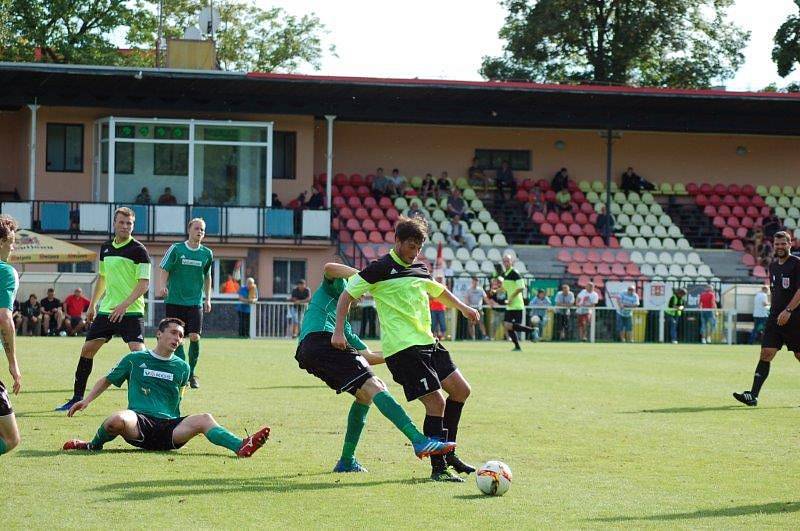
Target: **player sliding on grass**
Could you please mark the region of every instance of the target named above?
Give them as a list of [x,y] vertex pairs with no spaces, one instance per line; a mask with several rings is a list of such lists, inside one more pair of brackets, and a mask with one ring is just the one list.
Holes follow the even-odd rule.
[[[427,410],[422,433],[433,438],[455,442],[462,409],[470,391],[470,386],[452,361],[449,352],[432,336],[429,297],[437,299],[449,306],[457,308],[465,318],[474,323],[480,318],[479,312],[463,303],[441,284],[433,281],[425,265],[415,261],[428,233],[427,222],[421,218],[409,219],[402,216],[395,227],[395,247],[349,280],[338,302],[335,331],[330,343],[338,349],[346,349],[348,345],[345,333],[346,317],[352,302],[368,291],[373,295],[381,327],[381,340],[387,365],[395,381],[402,386],[408,402],[419,398]],[[453,451],[445,455],[431,457],[432,480],[463,482],[463,479],[448,470],[448,465],[461,474],[474,472],[474,467],[462,462]],[[441,389],[449,394],[446,401]]]
[[129,353],[104,377],[99,380],[86,398],[74,404],[67,413],[69,417],[86,408],[112,384],[119,387],[128,379],[128,409],[115,413],[106,419],[90,442],[74,439],[67,441],[63,446],[63,450],[80,450],[97,451],[102,450],[104,444],[120,436],[132,445],[146,450],[161,451],[179,449],[191,439],[201,433],[213,444],[227,448],[240,457],[249,457],[265,443],[271,429],[265,425],[253,435],[241,439],[219,425],[209,413],[181,417],[179,409],[182,392],[189,380],[190,368],[186,362],[173,354],[184,338],[184,323],[177,318],[165,318],[158,324],[156,349]]
[[[14,394],[18,394],[21,388],[21,375],[17,364],[15,346],[15,326],[13,320],[13,307],[19,284],[18,274],[14,268],[7,263],[9,255],[14,248],[15,234],[18,227],[14,219],[6,215],[0,215],[0,336],[8,362],[9,371],[13,380],[12,390]],[[0,455],[7,453],[17,446],[20,441],[20,437],[15,415],[4,384],[0,380]]]
[[749,406],[756,406],[760,390],[769,374],[771,362],[784,343],[800,362],[800,312],[795,312],[800,304],[800,258],[790,254],[791,244],[791,236],[782,230],[774,234],[774,259],[769,266],[769,275],[773,297],[772,303],[762,339],[760,357],[756,370],[751,390],[740,393],[732,393],[735,399]]
[[345,321],[344,332],[347,344],[344,352],[331,346],[331,339],[336,323],[336,306],[345,284],[344,279],[359,273],[356,269],[338,263],[325,264],[323,281],[312,298],[304,315],[299,337],[299,344],[295,357],[301,368],[318,377],[338,393],[346,391],[354,395],[355,399],[350,409],[342,454],[333,472],[363,472],[367,470],[355,459],[355,451],[361,434],[365,426],[370,404],[374,402],[379,411],[386,417],[411,441],[416,455],[420,458],[448,453],[455,448],[456,444],[433,440],[420,433],[410,418],[386,388],[385,384],[373,374],[370,365],[384,363],[382,356],[372,352],[352,331],[349,322]]

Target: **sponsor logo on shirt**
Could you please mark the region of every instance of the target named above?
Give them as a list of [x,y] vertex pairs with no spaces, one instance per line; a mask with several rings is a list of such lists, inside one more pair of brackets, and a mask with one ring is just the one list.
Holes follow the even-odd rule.
[[184,265],[195,266],[200,267],[203,265],[202,262],[203,261],[191,259],[185,257],[181,257],[181,264]]
[[174,375],[171,373],[160,371],[153,370],[149,369],[145,369],[142,374],[147,377],[152,377],[166,380],[173,381]]

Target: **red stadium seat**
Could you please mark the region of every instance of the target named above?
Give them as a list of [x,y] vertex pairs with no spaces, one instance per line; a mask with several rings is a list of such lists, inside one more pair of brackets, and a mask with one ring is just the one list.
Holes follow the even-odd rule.
[[371,195],[371,192],[369,187],[362,185],[356,189],[356,193],[359,197],[363,199]]
[[746,216],[741,219],[741,223],[742,227],[749,229],[753,228],[755,224],[753,219],[748,216]]
[[743,218],[745,215],[745,209],[741,206],[738,205],[733,207],[731,211],[731,215],[732,215],[739,218]]
[[717,210],[714,206],[710,205],[706,205],[703,211],[706,216],[711,217],[715,217],[717,214]]
[[746,196],[751,197],[755,195],[755,189],[752,185],[748,184],[744,184],[741,189],[741,193]]
[[626,270],[624,265],[619,263],[616,263],[611,266],[611,274],[621,277],[627,276]]
[[379,244],[385,242],[381,233],[376,231],[374,231],[369,233],[369,241],[372,243]]
[[724,218],[720,216],[716,216],[712,221],[713,226],[719,229],[723,229],[726,225],[725,220]]
[[739,206],[746,207],[750,205],[751,203],[751,198],[747,196],[743,195],[739,195],[737,198],[737,203]]
[[735,206],[737,203],[737,201],[735,197],[731,195],[725,195],[722,200],[723,204],[727,205],[731,207]]
[[575,193],[573,192],[579,191],[579,189],[576,181],[569,179],[567,183],[567,190],[571,193]]
[[564,236],[568,234],[569,232],[567,226],[562,223],[558,223],[554,226],[554,230],[556,234],[560,236]]
[[570,235],[568,235],[563,237],[562,241],[562,245],[565,247],[575,247],[578,245],[577,244],[574,237]]
[[369,232],[377,230],[377,228],[375,222],[371,219],[367,219],[362,222],[362,228],[365,232]]
[[760,213],[758,208],[752,205],[746,208],[746,216],[753,218],[756,218],[760,216]]
[[591,247],[591,241],[588,237],[584,236],[581,236],[577,238],[577,246],[584,248],[588,248]]
[[546,217],[546,221],[551,224],[554,225],[559,222],[560,219],[558,214],[552,211],[547,213]]
[[573,201],[577,204],[582,204],[582,203],[586,202],[586,197],[585,195],[582,191],[578,190],[573,193],[572,194],[572,201]]
[[327,183],[327,174],[325,172],[318,174],[316,181],[318,183],[324,185]]
[[741,188],[739,185],[735,184],[731,184],[727,186],[727,193],[728,193],[734,196],[737,196],[741,194]]
[[736,234],[737,238],[742,239],[748,238],[747,237],[748,233],[748,229],[745,227],[741,226],[736,229]]
[[364,184],[368,186],[371,186],[375,176],[374,174],[369,174],[365,176],[364,181],[365,181]]
[[574,219],[575,223],[577,223],[581,225],[585,225],[589,223],[587,214],[583,212],[579,212],[575,215]]
[[572,252],[572,260],[578,263],[582,263],[586,262],[588,258],[586,254],[583,250],[578,249]]
[[362,251],[365,257],[369,260],[373,260],[377,257],[377,253],[376,252],[375,247],[374,247],[370,245],[366,245],[362,246]]
[[582,273],[582,269],[580,264],[574,263],[570,263],[567,268],[567,272],[570,274],[575,275],[579,275]]
[[333,207],[336,209],[341,209],[342,207],[346,206],[346,201],[343,197],[339,196],[332,198]]
[[556,198],[556,194],[553,190],[549,190],[545,192],[544,197],[545,201],[552,203],[555,202]]
[[713,186],[707,183],[703,183],[699,185],[699,193],[700,193],[707,196],[711,195],[713,192]]
[[558,260],[564,262],[571,262],[573,259],[573,255],[567,250],[563,249],[558,252],[557,257]]
[[341,193],[341,195],[347,199],[349,199],[349,198],[357,195],[355,190],[352,186],[348,185],[345,185],[340,187]]
[[721,196],[726,194],[728,189],[726,185],[719,183],[713,186],[713,193]]
[[550,235],[548,239],[548,245],[552,247],[561,247],[562,245],[561,239],[558,236],[554,235]]
[[357,173],[354,173],[350,175],[349,183],[353,186],[356,187],[366,184],[362,175]]
[[628,252],[626,251],[619,251],[617,252],[616,253],[616,261],[620,263],[626,264],[631,261],[630,260],[630,256]]
[[721,197],[715,194],[708,197],[708,204],[710,204],[716,207],[722,206],[723,202]]
[[545,192],[549,190],[550,188],[550,182],[544,179],[540,179],[534,184],[541,190],[539,191]]
[[581,228],[581,226],[575,223],[573,223],[569,225],[568,229],[570,234],[576,237],[581,236],[583,236],[583,231]]
[[592,237],[597,235],[597,231],[594,225],[590,224],[586,223],[588,224],[583,225],[583,231],[586,236]]
[[734,229],[736,229],[740,227],[740,223],[739,218],[733,217],[735,216],[731,216],[727,218],[726,222],[728,226]]
[[334,184],[341,187],[347,184],[348,184],[348,179],[346,174],[342,173],[337,173],[334,177],[333,184]]
[[615,253],[607,249],[603,251],[601,255],[601,259],[603,262],[611,264],[616,262],[616,260]]
[[399,213],[397,209],[393,207],[392,207],[385,211],[386,218],[391,222],[396,222],[399,217]]
[[381,197],[379,201],[378,205],[385,210],[390,208],[394,205],[391,199],[387,197]]
[[730,242],[730,247],[732,250],[741,252],[745,250],[744,246],[741,240],[737,239],[735,239]]
[[342,230],[340,231],[339,232],[339,241],[342,243],[349,243],[353,241],[352,236],[350,232],[346,230]]
[[370,196],[364,198],[362,203],[364,207],[364,208],[371,209],[377,207],[377,203],[374,197]]
[[599,254],[596,250],[592,249],[593,250],[589,250],[586,254],[586,261],[596,263],[600,262],[600,258],[601,259]]
[[760,207],[760,216],[762,217],[766,217],[771,215],[771,208],[765,205]]
[[376,222],[385,218],[384,211],[379,208],[375,207],[370,210],[370,218]]
[[[618,238],[614,236],[612,236],[609,243],[609,247],[613,249],[618,249],[620,248],[620,244]],[[594,244],[594,238],[593,239],[593,246]],[[602,243],[602,238],[600,238],[600,239]]]
[[588,202],[585,202],[581,204],[580,208],[580,212],[587,215],[592,215],[590,214],[595,213],[594,207]]
[[342,207],[344,208],[339,209],[338,216],[346,220],[354,217],[351,209],[347,207]]
[[378,220],[377,229],[378,230],[385,233],[387,232],[391,232],[392,230],[392,225],[387,219],[383,218],[383,219]]
[[767,278],[767,272],[764,267],[760,265],[756,265],[753,270],[753,275],[759,278]]
[[527,202],[528,200],[528,193],[527,191],[523,189],[518,189],[514,197],[518,202]]
[[555,232],[553,227],[550,223],[546,222],[541,224],[539,228],[540,233],[544,236],[551,236],[556,233]]
[[756,261],[753,255],[745,253],[742,256],[742,262],[745,266],[753,268],[756,265]]
[[735,232],[733,228],[729,227],[724,227],[722,230],[722,237],[726,239],[731,240],[735,238]]
[[601,263],[597,265],[597,270],[598,274],[602,275],[607,276],[612,274],[612,269],[610,265],[606,263]]
[[522,181],[521,185],[521,188],[527,192],[533,188],[535,184],[533,180],[529,178],[527,178]]
[[532,218],[533,222],[540,225],[545,222],[545,216],[542,212],[538,212],[538,211],[533,213]]
[[354,233],[353,234],[353,241],[356,243],[366,243],[368,240],[366,234],[362,231],[359,230]]
[[386,243],[393,244],[395,243],[395,235],[393,231],[389,231],[391,232],[387,232],[384,236]]
[[334,231],[338,231],[342,228],[342,224],[340,218],[336,217],[337,218],[333,218],[331,223],[331,227]]
[[[606,247],[605,242],[601,236],[595,236],[591,238],[591,246],[595,248],[602,248]],[[610,247],[615,248],[615,242],[618,249],[619,244],[615,237],[611,237],[611,243]]]
[[685,187],[687,191],[687,193],[693,196],[698,194],[699,192],[699,188],[697,184],[692,182],[688,183],[687,183]]
[[337,186],[333,185],[332,188],[332,197],[342,196],[340,189]]
[[629,262],[629,263],[625,265],[625,272],[627,276],[632,276],[637,277],[642,274],[639,268],[638,265],[632,262]]
[[355,210],[361,207],[361,201],[359,197],[355,196],[348,196],[347,203],[348,207],[354,210]]
[[574,223],[574,218],[571,212],[565,211],[560,214],[560,221],[565,224],[568,225]]
[[593,210],[589,215],[589,223],[592,224],[596,224],[598,216],[598,213]]
[[582,264],[582,270],[584,274],[593,275],[597,274],[597,268],[595,264],[590,262],[585,262],[587,263]]
[[582,275],[578,278],[577,284],[581,287],[585,287],[588,283],[592,281],[590,276]]
[[766,205],[765,200],[760,196],[753,196],[751,200],[751,205],[752,205],[758,208],[764,208]]
[[721,205],[717,210],[717,215],[721,216],[725,218],[731,216],[731,208],[727,205]]
[[709,203],[708,197],[706,195],[702,194],[697,194],[695,197],[695,202],[698,206],[703,207],[707,206]]
[[363,221],[364,220],[369,218],[369,214],[367,210],[363,208],[359,208],[357,209],[356,209],[354,214],[355,218],[356,218]]
[[358,230],[361,230],[361,224],[358,219],[352,218],[351,218],[346,221],[346,227],[349,231],[354,232]]

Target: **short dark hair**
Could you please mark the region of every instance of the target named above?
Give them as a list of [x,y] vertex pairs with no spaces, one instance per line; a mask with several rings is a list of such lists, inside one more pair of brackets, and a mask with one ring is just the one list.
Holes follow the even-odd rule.
[[19,227],[15,219],[5,213],[0,216],[0,240],[4,240],[8,238],[11,233],[17,231]]
[[408,218],[402,215],[398,220],[395,226],[395,236],[397,240],[402,241],[412,240],[420,243],[424,242],[427,237],[428,231],[428,225],[426,220],[421,217]]
[[53,289],[55,288],[48,288],[47,291],[48,293],[56,291]]
[[773,239],[784,239],[790,241],[792,239],[790,235],[785,231],[779,231],[774,234]]
[[164,332],[170,324],[174,324],[185,328],[185,323],[181,319],[170,317],[161,320],[158,325],[158,329],[160,332]]
[[399,173],[399,169],[398,168],[394,168],[392,171],[392,173],[397,172]]

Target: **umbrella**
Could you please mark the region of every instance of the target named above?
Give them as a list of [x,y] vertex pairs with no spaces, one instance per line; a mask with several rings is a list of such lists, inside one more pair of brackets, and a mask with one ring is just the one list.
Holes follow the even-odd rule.
[[65,263],[91,261],[96,260],[96,253],[65,241],[26,230],[17,230],[15,248],[9,258],[9,262],[16,263]]

